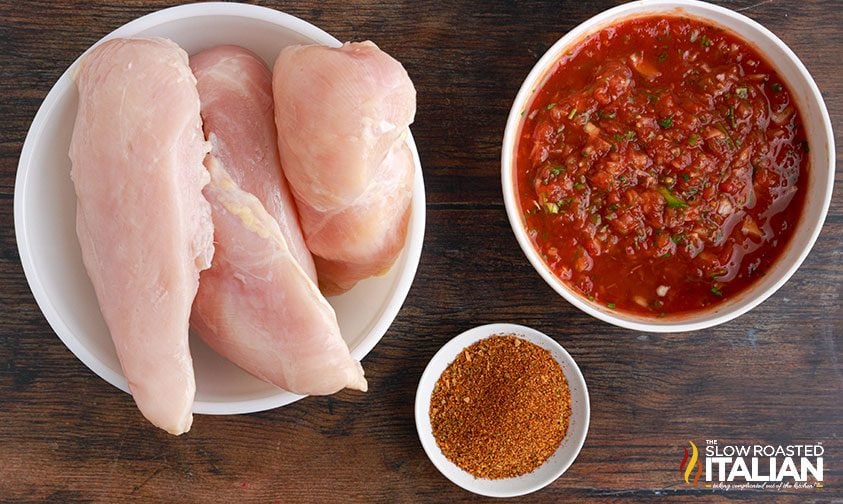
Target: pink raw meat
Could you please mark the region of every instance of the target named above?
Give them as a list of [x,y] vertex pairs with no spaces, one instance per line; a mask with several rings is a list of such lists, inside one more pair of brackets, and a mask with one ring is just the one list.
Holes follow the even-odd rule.
[[79,103],[71,144],[72,175],[77,195],[77,231],[84,261],[130,388],[139,409],[153,424],[176,435],[187,431],[191,427],[195,382],[188,342],[189,313],[197,290],[200,270],[208,268],[213,252],[210,206],[201,193],[209,178],[202,162],[209,148],[201,129],[199,98],[185,52],[168,39],[115,39],[101,44],[83,59],[75,77],[79,92]]
[[412,193],[413,160],[405,141],[415,113],[415,89],[402,65],[370,42],[344,44],[340,49],[315,45],[286,47],[280,54],[273,69],[273,88],[279,151],[286,175],[296,200],[307,244],[314,256],[321,288],[328,294],[340,293],[353,287],[359,280],[388,271],[403,247],[407,231]]
[[299,223],[294,200],[283,175],[278,155],[276,131],[273,118],[272,76],[265,63],[250,51],[236,46],[219,46],[191,56],[190,64],[196,78],[200,97],[204,131],[211,143],[214,155],[227,170],[238,186],[257,197],[272,217],[277,221],[291,251],[307,274],[316,282],[316,271],[311,254],[306,245]]
[[216,248],[212,267],[202,273],[192,317],[193,327],[213,349],[255,376],[297,394],[330,394],[346,387],[366,391],[367,385],[361,365],[350,356],[348,348],[341,336],[334,311],[302,268],[289,248],[278,224],[255,196],[240,188],[211,154],[205,161],[212,181],[203,191],[212,208]]

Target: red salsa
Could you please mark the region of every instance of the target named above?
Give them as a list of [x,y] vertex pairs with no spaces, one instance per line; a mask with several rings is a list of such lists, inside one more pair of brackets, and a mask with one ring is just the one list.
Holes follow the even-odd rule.
[[535,247],[554,274],[593,301],[613,309],[647,315],[662,316],[703,309],[738,294],[766,273],[790,240],[805,201],[800,185],[808,176],[808,146],[798,110],[785,83],[755,49],[731,33],[692,18],[659,16],[633,19],[608,27],[580,42],[559,60],[524,112],[516,150],[516,185],[525,225]]

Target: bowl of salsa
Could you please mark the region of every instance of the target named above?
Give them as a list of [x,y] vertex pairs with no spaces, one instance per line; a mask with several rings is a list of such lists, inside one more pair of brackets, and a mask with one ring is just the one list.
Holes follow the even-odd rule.
[[753,308],[775,292],[796,271],[816,241],[829,206],[835,167],[834,141],[829,116],[815,81],[795,54],[769,30],[735,11],[692,0],[648,0],[621,5],[589,19],[556,42],[533,68],[518,93],[509,116],[502,147],[502,186],[509,220],[521,248],[539,274],[565,299],[596,318],[630,329],[658,332],[697,330],[726,322]]

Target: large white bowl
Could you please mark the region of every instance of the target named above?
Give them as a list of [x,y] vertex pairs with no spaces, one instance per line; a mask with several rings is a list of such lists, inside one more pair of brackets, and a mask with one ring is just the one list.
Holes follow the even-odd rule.
[[[48,94],[34,119],[23,148],[16,180],[14,207],[16,234],[21,260],[30,286],[38,304],[51,326],[69,349],[94,372],[113,385],[128,392],[128,387],[83,264],[75,230],[76,198],[70,176],[69,145],[77,104],[77,92],[71,77],[78,59],[61,77]],[[235,44],[248,48],[264,58],[270,67],[281,48],[288,45],[316,43],[336,47],[341,43],[324,31],[295,17],[270,9],[251,5],[224,3],[202,3],[170,8],[144,16],[117,29],[98,42],[117,37],[158,36],[170,38],[190,53],[221,44]],[[406,247],[387,275],[363,281],[346,294],[328,299],[336,310],[340,327],[355,359],[362,359],[382,337],[396,316],[408,292],[419,262],[425,226],[425,197],[420,161],[411,136],[407,141],[415,161],[412,213]],[[190,337],[197,385],[194,413],[231,414],[261,411],[290,403],[303,397],[276,388],[253,377],[212,351],[197,338]]]
[[[462,488],[477,494],[494,497],[510,497],[528,494],[547,486],[561,476],[576,459],[586,439],[590,420],[590,401],[585,379],[573,358],[560,344],[542,332],[521,325],[500,323],[479,326],[464,332],[449,341],[436,353],[427,366],[420,380],[415,399],[415,417],[417,432],[424,450],[436,468],[448,479]],[[532,472],[520,476],[493,480],[477,478],[450,461],[439,447],[433,434],[429,413],[431,397],[437,381],[445,370],[464,349],[478,341],[500,334],[513,335],[539,346],[548,351],[562,369],[568,384],[571,402],[571,414],[568,429],[560,445],[552,456]]]
[[[511,226],[522,250],[536,270],[548,284],[570,303],[591,316],[618,326],[646,332],[677,332],[703,329],[729,321],[752,309],[770,296],[788,280],[802,263],[817,239],[830,204],[835,170],[835,150],[831,122],[819,89],[808,71],[795,54],[774,34],[753,20],[731,10],[696,0],[638,0],[610,9],[582,23],[557,41],[540,59],[526,78],[516,97],[508,118],[502,148],[502,186],[505,204]],[[810,159],[807,186],[800,190],[808,190],[804,209],[793,237],[783,254],[764,276],[742,293],[710,309],[688,314],[659,318],[639,316],[611,310],[578,294],[552,273],[536,251],[526,231],[514,184],[515,152],[523,111],[528,108],[533,91],[540,88],[556,63],[566,50],[592,34],[626,19],[655,14],[683,15],[703,20],[732,32],[756,47],[787,84],[800,111],[810,147]]]

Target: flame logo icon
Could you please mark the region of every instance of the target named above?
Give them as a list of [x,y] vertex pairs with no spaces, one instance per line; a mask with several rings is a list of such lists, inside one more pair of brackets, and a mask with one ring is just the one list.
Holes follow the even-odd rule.
[[[698,487],[698,482],[702,474],[702,465],[699,459],[699,452],[697,447],[691,440],[689,443],[691,448],[690,459],[689,461],[689,452],[688,447],[684,448],[684,454],[679,466],[680,476],[684,479],[685,483],[692,484]],[[692,481],[690,478],[696,468],[696,473]]]

